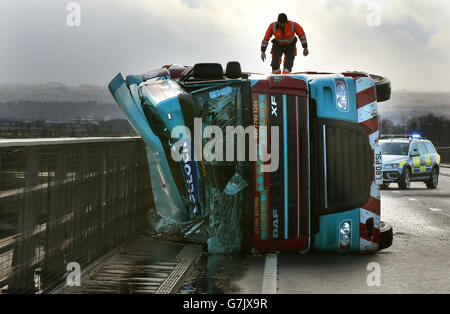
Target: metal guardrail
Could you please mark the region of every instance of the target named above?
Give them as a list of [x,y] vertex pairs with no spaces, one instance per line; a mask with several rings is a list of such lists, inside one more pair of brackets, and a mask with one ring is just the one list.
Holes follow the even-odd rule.
[[450,147],[440,147],[436,148],[437,151],[441,157],[441,162],[444,163],[450,163]]
[[78,263],[82,268],[107,253],[119,244],[144,227],[146,223],[146,213],[153,205],[145,148],[141,138],[85,138],[87,139],[15,140],[0,140],[0,291],[11,293],[40,293],[49,291],[64,282],[68,273],[67,265],[72,262]]

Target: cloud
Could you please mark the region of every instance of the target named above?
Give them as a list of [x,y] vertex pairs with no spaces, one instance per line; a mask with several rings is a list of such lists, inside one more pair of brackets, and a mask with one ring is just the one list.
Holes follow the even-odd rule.
[[[270,72],[270,62],[263,63],[259,58],[260,43],[270,22],[274,21],[280,12],[286,12],[289,18],[300,23],[306,31],[311,55],[305,58],[299,54],[294,65],[295,70],[341,71],[350,70],[363,70],[389,76],[395,89],[448,90],[450,75],[441,69],[450,67],[450,29],[448,25],[450,10],[447,0],[422,1],[416,0],[353,0],[349,1],[337,0],[286,0],[282,2],[269,0],[163,0],[79,0],[82,10],[82,27],[67,27],[66,22],[66,4],[71,1],[51,0],[30,0],[26,2],[2,0],[0,7],[0,41],[5,44],[0,51],[0,82],[24,82],[35,83],[51,81],[59,81],[66,84],[106,84],[119,70],[125,74],[142,72],[169,63],[193,64],[197,62],[220,62],[224,64],[231,60],[239,60],[245,70]],[[368,26],[369,14],[379,14],[380,26]]]
[[189,7],[192,8],[199,8],[201,3],[201,1],[199,0],[183,0],[181,1]]

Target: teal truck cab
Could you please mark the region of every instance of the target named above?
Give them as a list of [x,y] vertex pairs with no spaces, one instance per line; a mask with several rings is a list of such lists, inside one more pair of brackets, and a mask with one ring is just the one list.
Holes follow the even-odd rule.
[[[306,252],[313,250],[331,252],[372,252],[389,247],[392,242],[392,228],[380,220],[380,186],[383,182],[382,157],[378,142],[379,133],[377,103],[390,99],[390,82],[385,78],[360,72],[328,73],[303,72],[286,75],[267,75],[242,72],[238,62],[229,62],[225,72],[220,64],[203,63],[190,67],[171,65],[142,75],[128,76],[125,80],[120,74],[111,81],[109,87],[112,94],[147,145],[152,187],[158,213],[180,223],[208,216],[215,217],[214,222],[209,222],[211,228],[223,224],[222,234],[232,229],[232,208],[239,212],[233,219],[238,219],[241,232],[238,237],[243,246],[259,252],[289,251]],[[247,149],[239,156],[239,136]],[[218,211],[226,212],[218,222]],[[188,132],[178,132],[181,125]],[[257,155],[252,157],[252,148]]]

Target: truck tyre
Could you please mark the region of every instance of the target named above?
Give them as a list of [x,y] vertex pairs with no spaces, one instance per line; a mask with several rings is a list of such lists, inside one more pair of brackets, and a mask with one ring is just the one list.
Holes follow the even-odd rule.
[[370,74],[370,77],[374,80],[376,88],[377,100],[377,102],[383,102],[389,100],[391,96],[391,83],[389,79],[378,75]]
[[428,189],[436,189],[438,185],[438,183],[439,171],[437,167],[434,167],[432,170],[430,177],[430,179],[426,181],[425,182]]
[[193,75],[195,79],[223,79],[223,74],[224,76],[222,65],[218,63],[198,63],[194,65],[192,76]]
[[238,79],[238,78],[242,77],[242,72],[240,63],[236,61],[229,61],[226,67],[226,77],[232,79]]
[[398,183],[399,188],[403,190],[405,189],[409,189],[411,181],[411,171],[409,167],[406,167],[403,172],[401,177]]
[[380,250],[388,248],[392,245],[393,239],[393,229],[391,225],[387,223],[381,221],[380,224],[380,233],[379,250]]

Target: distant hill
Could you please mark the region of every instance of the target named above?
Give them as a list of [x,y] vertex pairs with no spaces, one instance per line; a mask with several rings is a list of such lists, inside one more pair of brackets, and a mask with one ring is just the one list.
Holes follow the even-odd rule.
[[[29,119],[71,120],[75,118],[92,118],[101,120],[106,117],[111,119],[126,118],[113,99],[106,86],[92,86],[88,85],[68,86],[54,82],[35,85],[17,84],[0,84],[0,118]],[[379,110],[381,118],[397,122],[410,117],[414,117],[432,113],[437,116],[445,116],[450,117],[450,92],[445,93],[433,92],[415,92],[403,90],[393,91],[391,100],[379,104]]]
[[64,120],[69,121],[76,118],[91,118],[100,120],[121,119],[125,119],[125,116],[113,99],[106,87],[83,85],[73,87],[54,82],[50,83],[36,85],[14,84],[6,84],[0,85],[0,117],[7,119],[40,120]]
[[100,120],[122,119],[126,119],[126,117],[117,104],[100,104],[96,102],[47,102],[25,101],[0,103],[0,117],[3,119],[28,120],[45,120],[70,121],[74,119],[85,118]]
[[415,92],[403,90],[393,91],[390,100],[379,104],[378,110],[382,119],[388,119],[394,122],[398,122],[406,118],[421,116],[432,113],[436,116],[444,116],[450,118],[450,92]]
[[113,104],[113,99],[106,86],[94,86],[88,85],[68,86],[55,82],[48,83],[35,85],[21,84],[0,84],[0,103],[28,101],[41,102],[96,102],[100,104]]

